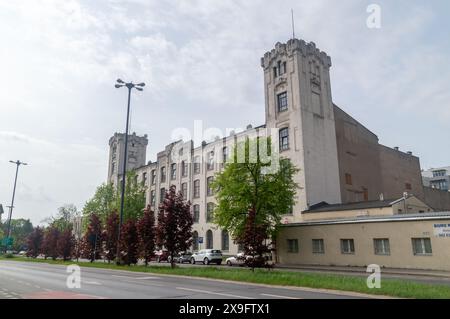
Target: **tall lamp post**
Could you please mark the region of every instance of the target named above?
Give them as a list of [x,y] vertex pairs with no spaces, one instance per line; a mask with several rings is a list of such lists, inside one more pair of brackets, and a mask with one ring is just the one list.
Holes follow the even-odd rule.
[[124,200],[126,180],[126,175],[128,143],[129,118],[130,108],[131,92],[133,88],[139,91],[143,91],[144,83],[135,84],[131,82],[127,83],[119,79],[115,85],[116,88],[126,87],[128,90],[128,94],[127,117],[126,122],[125,141],[124,158],[122,171],[121,192],[120,217],[118,229],[118,233],[116,261],[117,264],[120,264],[120,245],[121,229],[123,222],[124,204]]
[[[9,239],[11,235],[11,224],[12,216],[14,205],[16,188],[18,175],[19,167],[22,165],[28,165],[28,164],[18,160],[16,161],[10,161],[10,163],[12,163],[16,165],[16,171],[14,185],[12,198],[11,205],[8,207],[10,208],[9,213],[7,231],[7,241],[11,240]],[[8,243],[6,243],[5,246],[5,252],[6,252],[8,247]]]

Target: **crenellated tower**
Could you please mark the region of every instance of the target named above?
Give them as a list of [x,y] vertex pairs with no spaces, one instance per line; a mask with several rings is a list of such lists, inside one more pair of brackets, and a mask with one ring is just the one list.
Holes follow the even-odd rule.
[[281,156],[289,158],[301,170],[296,177],[296,182],[302,187],[298,192],[297,205],[294,209],[294,216],[298,218],[300,212],[315,204],[324,201],[331,203],[341,203],[335,124],[329,72],[331,65],[331,59],[326,53],[319,50],[314,43],[307,43],[303,40],[291,39],[285,44],[277,43],[274,49],[266,53],[261,60],[261,65],[264,71],[264,79],[266,124],[267,128],[276,128],[279,132]]

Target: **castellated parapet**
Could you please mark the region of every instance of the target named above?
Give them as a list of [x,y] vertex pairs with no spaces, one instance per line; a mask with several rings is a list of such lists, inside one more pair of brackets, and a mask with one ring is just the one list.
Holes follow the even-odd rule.
[[307,43],[303,40],[295,39],[291,39],[285,44],[278,42],[272,50],[265,53],[261,60],[261,66],[265,69],[271,66],[273,60],[277,58],[282,55],[292,56],[293,54],[297,52],[301,53],[304,57],[310,56],[314,56],[317,60],[321,62],[324,67],[329,68],[332,66],[331,57],[324,52],[317,48],[314,42]]

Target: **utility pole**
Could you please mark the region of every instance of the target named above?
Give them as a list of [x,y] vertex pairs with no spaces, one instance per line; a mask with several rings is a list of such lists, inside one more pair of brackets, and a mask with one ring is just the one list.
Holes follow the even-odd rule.
[[115,88],[127,87],[128,91],[128,97],[127,114],[125,136],[124,159],[122,171],[121,195],[120,214],[120,220],[118,228],[117,252],[116,257],[116,263],[120,265],[120,243],[121,229],[123,222],[124,205],[124,201],[126,181],[126,172],[128,152],[128,140],[129,120],[130,106],[131,94],[131,90],[134,88],[139,91],[143,91],[143,87],[144,87],[146,83],[134,84],[131,82],[127,83],[118,78]]
[[[9,213],[7,229],[7,240],[8,242],[11,235],[11,223],[14,205],[16,188],[18,175],[19,167],[22,165],[28,165],[28,164],[18,160],[16,161],[10,161],[10,163],[12,163],[16,165],[16,170],[14,184],[12,199],[11,204],[9,207],[10,208]],[[5,254],[8,248],[8,243],[6,243],[5,248]]]

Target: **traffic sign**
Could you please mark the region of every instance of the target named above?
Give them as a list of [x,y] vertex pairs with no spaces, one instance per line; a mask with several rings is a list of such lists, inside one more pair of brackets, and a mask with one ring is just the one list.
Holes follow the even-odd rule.
[[198,237],[198,243],[201,244],[203,243],[203,237]]
[[5,237],[4,239],[3,237],[2,244],[4,246],[9,246],[13,245],[13,241],[14,241],[12,237]]

